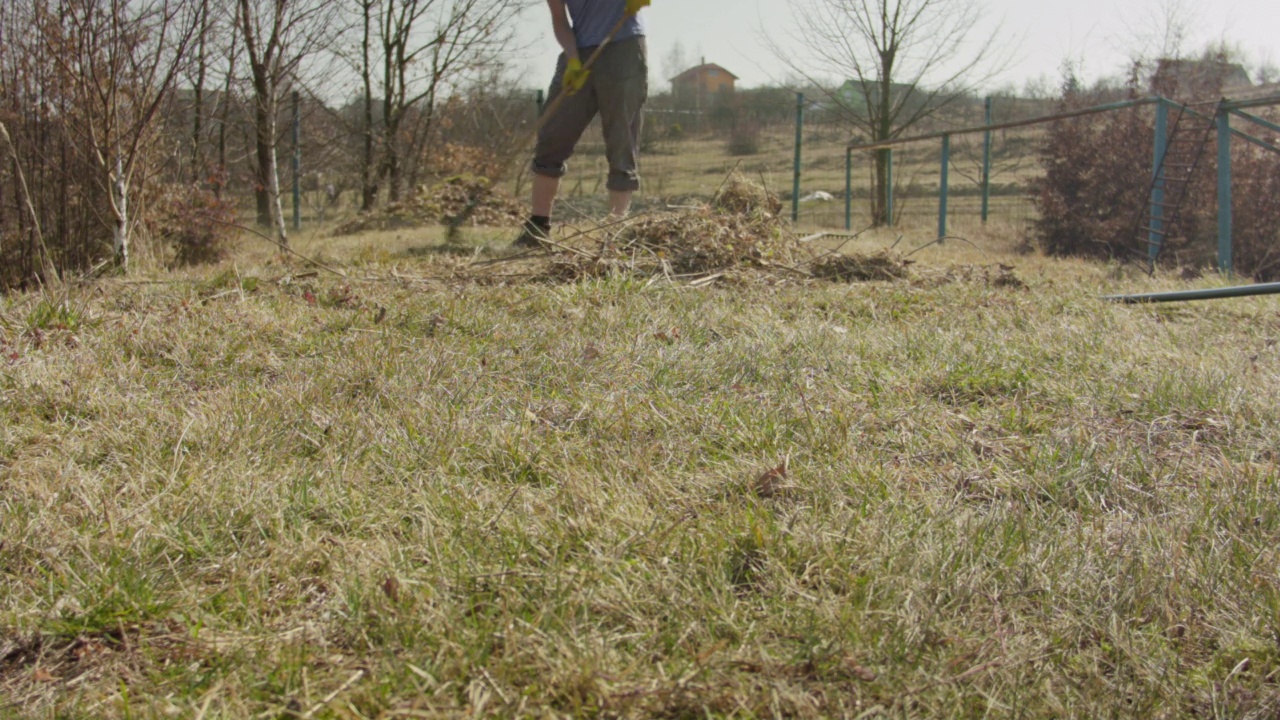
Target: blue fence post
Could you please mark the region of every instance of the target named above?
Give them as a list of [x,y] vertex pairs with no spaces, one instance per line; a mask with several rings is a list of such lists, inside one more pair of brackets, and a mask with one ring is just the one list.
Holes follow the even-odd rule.
[[1219,107],[1217,115],[1218,170],[1218,260],[1219,272],[1229,276],[1233,270],[1232,224],[1233,218],[1231,137],[1230,114],[1226,109]]
[[846,148],[846,154],[845,177],[845,189],[844,193],[845,205],[845,211],[844,226],[846,231],[852,230],[852,163],[853,153],[852,149]]
[[891,227],[895,224],[894,199],[893,149],[890,148],[883,151],[886,153],[886,196],[886,216],[887,226]]
[[301,203],[300,180],[300,97],[299,92],[295,90],[292,95],[293,106],[292,129],[292,140],[293,150],[291,163],[292,167],[292,177],[293,229],[296,231],[301,229]]
[[796,134],[793,178],[792,223],[799,222],[799,208],[801,176],[805,95],[797,92],[796,123]]
[[987,223],[989,217],[990,195],[991,161],[992,143],[993,139],[992,132],[989,128],[993,124],[993,100],[990,96],[985,101],[985,124],[988,128],[984,132],[983,164],[981,181],[982,185],[982,195],[981,218],[982,223]]
[[1157,101],[1153,157],[1153,189],[1151,199],[1151,228],[1148,239],[1149,258],[1154,264],[1161,250],[1163,223],[1163,211],[1165,196],[1165,186],[1163,164],[1168,148],[1168,131],[1169,105],[1162,99]]
[[939,196],[938,238],[940,242],[947,236],[947,220],[949,185],[950,143],[950,134],[944,134],[942,138],[941,165]]

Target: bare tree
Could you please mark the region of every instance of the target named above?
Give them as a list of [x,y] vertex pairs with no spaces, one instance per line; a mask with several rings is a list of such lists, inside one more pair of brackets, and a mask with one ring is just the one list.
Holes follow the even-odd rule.
[[360,19],[359,55],[355,64],[360,77],[363,102],[360,133],[363,143],[362,210],[372,209],[381,185],[385,182],[389,202],[401,200],[407,178],[412,185],[416,179],[417,165],[405,161],[419,156],[423,144],[429,141],[437,119],[437,107],[441,98],[478,72],[490,69],[513,42],[515,31],[513,20],[528,4],[528,0],[352,0]]
[[259,223],[273,227],[280,245],[287,247],[288,239],[281,198],[276,147],[279,131],[280,103],[290,83],[296,80],[304,62],[325,47],[335,35],[335,5],[325,0],[238,0],[236,19],[249,67],[253,98],[254,140],[256,148],[256,194]]
[[[774,50],[789,66],[819,88],[825,86],[820,78],[833,76],[849,80],[841,89],[829,91],[832,103],[841,109],[848,122],[876,142],[891,140],[964,98],[1003,69],[1008,60],[1002,53],[998,27],[982,32],[984,8],[980,0],[796,0],[793,14],[797,24],[794,36],[814,65],[795,61],[795,55],[775,43]],[[879,151],[873,176],[872,217],[877,224],[887,223],[889,160],[888,151]]]
[[670,81],[691,67],[688,55],[682,42],[677,39],[672,44],[663,59],[663,66],[664,80]]
[[210,0],[197,0],[196,9],[196,33],[193,62],[194,66],[191,80],[193,88],[193,118],[191,155],[192,165],[192,181],[198,183],[204,174],[203,142],[205,130],[203,124],[205,112],[205,85],[209,70],[209,59],[208,46],[215,29],[210,14]]
[[218,111],[217,150],[217,164],[214,187],[214,194],[220,201],[229,175],[229,170],[227,138],[231,119],[231,110],[233,102],[233,91],[236,75],[236,62],[239,55],[238,48],[240,34],[238,22],[231,22],[230,39],[226,52],[226,64],[220,106]]
[[122,267],[129,267],[132,228],[131,201],[148,151],[157,114],[180,69],[196,28],[195,15],[185,0],[65,0],[59,8],[59,18],[42,23],[43,34],[69,83],[74,121],[67,125],[79,138],[78,149],[90,158],[107,190],[115,256]]
[[1144,65],[1151,64],[1153,60],[1168,60],[1181,59],[1194,39],[1196,27],[1203,23],[1203,8],[1200,0],[1153,0],[1145,4],[1124,7],[1120,25],[1123,31],[1113,40],[1119,50],[1127,52],[1132,62]]
[[75,78],[64,69],[67,55],[73,54],[53,0],[0,0],[0,124],[5,125],[10,142],[0,143],[0,154],[8,160],[0,166],[0,232],[7,244],[0,251],[0,290],[33,282],[40,284],[56,283],[59,273],[101,262],[104,254],[103,231],[112,232],[106,184],[98,162],[82,146],[79,118],[87,112],[76,104]]
[[361,25],[361,53],[359,69],[363,94],[361,137],[363,142],[363,150],[361,166],[361,212],[371,211],[377,202],[378,189],[376,173],[375,139],[373,61],[373,34],[376,21],[375,13],[379,0],[357,0],[360,9]]

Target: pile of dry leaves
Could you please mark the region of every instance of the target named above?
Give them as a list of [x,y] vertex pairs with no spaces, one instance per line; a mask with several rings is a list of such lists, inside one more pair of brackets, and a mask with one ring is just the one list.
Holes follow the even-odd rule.
[[909,267],[913,262],[889,251],[879,251],[871,254],[830,254],[815,259],[810,265],[810,271],[815,278],[824,279],[836,282],[858,282],[887,281],[903,279],[909,276]]
[[[557,235],[543,248],[493,260],[474,262],[462,272],[475,281],[504,283],[513,279],[572,283],[583,279],[621,275],[668,278],[699,286],[724,278],[740,280],[858,282],[895,281],[913,278],[912,261],[891,249],[865,253],[842,252],[845,244],[823,251],[806,239],[799,238],[785,214],[782,199],[736,173],[730,176],[709,203],[653,214],[647,214],[570,235]],[[1018,287],[1020,282],[1009,268],[985,269],[982,280],[999,287]]]
[[552,260],[551,275],[557,279],[571,280],[623,271],[634,273],[690,276],[739,269],[792,268],[808,256],[783,217],[781,200],[763,188],[737,176],[731,176],[709,205],[643,217],[622,226],[591,250],[563,247]]
[[412,198],[357,217],[339,226],[334,232],[335,236],[353,235],[366,232],[413,228],[429,225],[509,227],[521,223],[524,211],[522,206],[513,199],[496,191],[487,178],[466,175],[449,178],[433,186],[421,188]]

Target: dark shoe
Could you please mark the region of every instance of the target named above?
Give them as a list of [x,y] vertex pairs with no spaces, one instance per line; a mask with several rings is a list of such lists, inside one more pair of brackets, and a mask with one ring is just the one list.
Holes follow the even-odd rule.
[[530,220],[526,220],[522,227],[521,233],[511,245],[515,248],[527,248],[531,249],[544,247],[550,236],[550,228],[545,228]]

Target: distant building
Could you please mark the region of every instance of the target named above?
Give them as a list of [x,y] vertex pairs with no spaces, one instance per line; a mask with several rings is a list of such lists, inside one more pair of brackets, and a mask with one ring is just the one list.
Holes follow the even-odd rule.
[[706,63],[705,58],[702,64],[687,70],[671,79],[675,103],[681,106],[701,108],[708,107],[720,100],[732,95],[735,91],[736,76],[720,65],[713,63]]
[[[846,81],[838,91],[837,96],[840,101],[846,108],[855,112],[864,112],[869,106],[878,104],[882,88],[880,81],[869,81],[865,83],[852,79]],[[923,97],[928,94],[919,91],[916,85],[895,82],[890,84],[890,94],[891,102],[898,104],[913,94],[919,94]]]
[[[891,82],[889,88],[890,116],[907,117],[924,113],[943,104],[962,104],[953,94],[931,90],[916,84]],[[884,86],[878,81],[863,81],[851,79],[845,82],[836,93],[836,98],[843,111],[865,120],[879,117],[880,102]]]
[[1251,88],[1253,84],[1247,71],[1242,65],[1217,58],[1198,59],[1160,59],[1151,80],[1151,90],[1161,96],[1182,100],[1212,100],[1223,95],[1225,91]]

